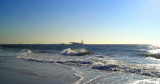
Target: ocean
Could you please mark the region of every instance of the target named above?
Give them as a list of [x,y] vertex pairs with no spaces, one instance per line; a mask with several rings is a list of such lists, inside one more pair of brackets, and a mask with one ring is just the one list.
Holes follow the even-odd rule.
[[47,44],[23,44],[19,45],[13,44],[7,44],[3,45],[0,45],[0,84],[160,84],[160,46],[156,45],[143,45],[131,44],[133,45],[125,44],[121,45],[117,44],[95,45],[88,44],[80,45],[69,45]]

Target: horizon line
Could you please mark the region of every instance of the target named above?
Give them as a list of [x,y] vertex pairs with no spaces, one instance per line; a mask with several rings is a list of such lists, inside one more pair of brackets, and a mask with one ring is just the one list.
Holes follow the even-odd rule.
[[[0,43],[0,45],[69,45],[71,44],[67,44],[53,43],[47,43],[49,44],[45,43],[47,44],[43,43],[25,43],[27,44],[23,43],[25,44],[12,43],[3,43],[5,44],[1,43],[3,44]],[[114,44],[108,43],[104,44],[96,43],[95,44],[91,43],[86,43],[82,45],[139,45],[137,44],[142,45],[151,45],[149,44],[145,43],[147,44],[143,43],[118,43],[120,44],[116,43],[115,44],[113,43]]]

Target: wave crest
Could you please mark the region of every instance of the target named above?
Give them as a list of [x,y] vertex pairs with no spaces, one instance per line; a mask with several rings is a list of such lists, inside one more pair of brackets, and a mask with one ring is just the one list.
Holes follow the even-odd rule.
[[152,57],[158,59],[160,59],[160,54],[138,54],[136,55],[147,57]]
[[73,50],[69,48],[66,48],[68,49],[64,49],[60,54],[62,55],[73,56],[81,56],[85,55],[90,54],[90,52],[84,49],[81,49]]
[[33,51],[28,49],[24,49],[19,52],[21,55],[27,55],[33,53]]

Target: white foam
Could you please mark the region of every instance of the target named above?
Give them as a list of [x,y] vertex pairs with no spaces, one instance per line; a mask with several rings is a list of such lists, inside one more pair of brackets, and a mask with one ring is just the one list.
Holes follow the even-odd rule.
[[34,53],[31,51],[33,50],[26,49],[24,49],[19,52],[19,53],[27,55],[28,54]]
[[111,59],[101,56],[94,55],[88,56],[64,56],[57,54],[52,54],[38,53],[34,53],[36,54],[22,55],[17,57],[19,58],[30,61],[43,62],[54,63],[67,64],[77,66],[84,66],[89,67],[93,69],[97,69],[101,70],[112,71],[120,72],[131,73],[139,74],[153,77],[160,77],[160,66],[157,64],[130,64],[126,63],[116,60]]
[[158,79],[144,79],[142,80],[137,80],[129,84],[160,84],[160,80]]
[[148,54],[160,54],[160,45],[158,44],[154,45],[156,44],[153,44],[147,47],[149,47],[149,50],[146,50],[150,53]]
[[160,63],[160,59],[157,59],[153,57],[146,57],[145,59],[157,61],[159,61]]
[[160,54],[160,49],[151,49],[153,50],[149,50],[147,51],[151,54]]
[[[22,49],[18,54],[17,58],[24,59],[34,59],[31,57],[27,55],[34,53],[33,52],[33,51],[28,49]],[[39,58],[35,59],[35,60],[39,60],[37,59]]]
[[59,54],[65,55],[74,56],[79,56],[89,54],[89,52],[87,50],[83,49],[77,49],[73,50],[69,48],[65,49]]
[[89,70],[89,68],[82,67],[80,68],[76,67],[76,69],[74,66],[73,71],[75,71],[75,75],[80,78],[77,82],[73,83],[76,84],[87,84],[94,80],[95,80],[101,77],[106,75],[106,72],[102,72],[95,70]]

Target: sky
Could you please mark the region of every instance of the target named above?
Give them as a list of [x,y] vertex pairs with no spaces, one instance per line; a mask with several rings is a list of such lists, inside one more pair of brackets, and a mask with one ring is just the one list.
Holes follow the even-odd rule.
[[24,44],[47,44],[77,42],[81,42],[82,39],[86,44],[160,44],[160,0],[0,0],[0,44],[17,44],[21,43]]

